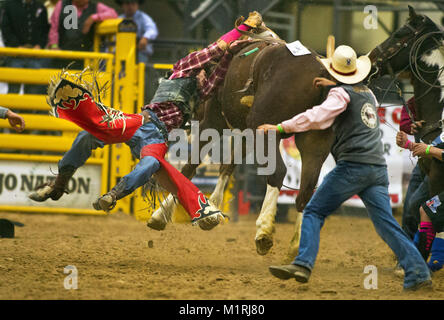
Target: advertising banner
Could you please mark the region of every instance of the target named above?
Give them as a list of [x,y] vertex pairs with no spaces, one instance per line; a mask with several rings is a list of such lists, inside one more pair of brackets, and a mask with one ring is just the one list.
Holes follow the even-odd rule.
[[[50,199],[41,203],[33,201],[28,198],[28,194],[38,186],[54,178],[58,171],[56,163],[21,161],[12,161],[0,160],[0,205],[19,206],[61,207],[61,203]],[[77,170],[73,178],[71,178],[68,184],[68,194],[63,195],[63,207],[83,209],[91,209],[92,202],[100,195],[101,187],[101,165],[85,165]]]

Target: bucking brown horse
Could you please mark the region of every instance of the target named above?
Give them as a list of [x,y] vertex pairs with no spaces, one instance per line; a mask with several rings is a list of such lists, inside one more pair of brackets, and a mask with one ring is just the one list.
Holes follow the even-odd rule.
[[[277,42],[269,41],[256,41],[248,45],[237,53],[231,63],[223,85],[217,94],[204,105],[203,118],[200,122],[200,130],[211,128],[216,129],[222,136],[222,130],[235,128],[242,130],[249,128],[254,129],[263,123],[277,124],[321,103],[325,98],[326,90],[313,87],[313,78],[318,77],[328,77],[328,73],[317,60],[318,54],[312,50],[310,54],[295,57],[281,41]],[[302,157],[302,173],[300,191],[296,201],[297,210],[301,212],[310,199],[316,186],[322,165],[329,153],[333,140],[333,135],[330,129],[295,134],[295,141]],[[275,172],[267,177],[267,189],[260,214],[256,222],[257,230],[255,239],[257,252],[262,255],[266,254],[273,245],[273,225],[277,207],[277,200],[286,172],[286,168],[278,148],[275,148],[276,168]],[[210,199],[217,206],[222,206],[223,191],[234,168],[234,164],[221,165],[221,173],[217,186]],[[174,203],[171,195],[153,215],[170,217]],[[188,164],[181,170],[184,175],[190,178],[196,173],[197,164]],[[275,144],[279,146],[280,139],[290,137],[277,134]],[[255,52],[247,56],[246,52]],[[200,147],[207,143],[201,142]]]

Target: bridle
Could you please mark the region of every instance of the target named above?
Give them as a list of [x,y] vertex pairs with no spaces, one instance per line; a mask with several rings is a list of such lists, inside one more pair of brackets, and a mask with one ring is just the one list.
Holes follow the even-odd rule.
[[[384,51],[381,47],[381,45],[379,45],[375,48],[380,54],[376,61],[372,62],[372,66],[376,68],[376,71],[372,74],[370,76],[368,80],[370,82],[374,76],[378,74],[384,64],[387,64],[387,68],[391,77],[397,79],[396,75],[393,70],[390,60],[398,54],[403,49],[408,47],[412,42],[416,40],[417,36],[422,33],[425,28],[423,24],[421,28],[417,29],[412,26],[409,21],[405,26],[412,32],[409,33],[399,41],[393,46],[388,48]],[[425,16],[422,22],[425,22]],[[407,67],[400,72],[405,71]]]
[[[415,41],[418,35],[424,31],[425,27],[422,23],[422,27],[418,29],[414,28],[409,21],[405,26],[411,31],[393,46],[383,50],[379,44],[376,49],[380,54],[376,61],[372,62],[372,66],[377,70],[368,77],[368,84],[372,81],[374,76],[378,74],[384,65],[386,64],[390,76],[392,80],[387,88],[385,89],[376,86],[377,89],[385,91],[382,100],[383,102],[388,92],[397,93],[405,106],[405,101],[403,97],[402,91],[396,82],[397,78],[390,61],[392,58],[399,54],[402,49],[409,47],[410,44]],[[403,72],[407,70],[410,66],[409,64],[401,70],[398,74]],[[397,89],[396,91],[390,90],[390,89],[394,83]],[[407,109],[410,117],[413,122],[413,116],[407,107]],[[422,22],[425,22],[425,16]]]
[[[423,43],[431,37],[437,45],[427,50],[433,50],[442,45],[434,36],[438,34],[442,36],[444,35],[444,31],[434,31],[422,34],[427,27],[425,24],[426,17],[423,17],[422,23],[420,28],[415,28],[408,22],[405,26],[411,31],[393,46],[388,48],[384,51],[379,44],[376,48],[380,54],[377,60],[372,64],[376,71],[369,76],[368,83],[370,83],[375,75],[378,75],[385,63],[392,80],[390,84],[386,89],[375,86],[379,89],[385,91],[382,100],[382,102],[388,92],[393,92],[390,88],[394,83],[397,89],[396,92],[399,96],[404,106],[407,106],[403,97],[403,93],[399,86],[396,84],[397,76],[393,70],[390,60],[398,54],[403,49],[411,46],[409,54],[409,63],[401,70],[397,73],[399,74],[409,69],[414,77],[419,81],[428,86],[428,89],[418,97],[414,97],[416,102],[425,96],[434,88],[440,88],[444,87],[440,85],[436,85],[441,74],[444,71],[442,67],[438,72],[438,75],[433,83],[429,82],[422,76],[421,72],[426,73],[432,73],[419,67],[418,61],[420,57],[419,53]],[[436,122],[425,126],[420,131],[420,138],[421,138],[438,129],[442,129],[444,124],[444,119],[441,119]],[[414,121],[413,116],[409,109],[406,107],[406,109],[412,122]]]
[[[409,33],[399,41],[395,45],[394,47],[390,47],[384,51],[379,44],[376,48],[380,55],[371,65],[377,70],[368,77],[368,83],[370,84],[374,76],[378,74],[382,68],[384,64],[387,64],[387,68],[392,79],[392,80],[386,89],[381,88],[377,85],[376,88],[384,91],[381,103],[384,101],[386,96],[389,92],[397,94],[401,100],[404,106],[407,106],[401,89],[398,85],[396,81],[397,77],[390,62],[390,60],[398,54],[403,49],[408,47],[426,27],[424,26],[420,29],[415,28],[408,22],[405,26],[412,32]],[[414,121],[414,117],[409,108],[405,107],[412,122]],[[398,73],[404,72],[410,65],[410,64],[405,67]],[[395,91],[389,89],[395,84],[397,90]],[[422,21],[425,22],[425,16]]]

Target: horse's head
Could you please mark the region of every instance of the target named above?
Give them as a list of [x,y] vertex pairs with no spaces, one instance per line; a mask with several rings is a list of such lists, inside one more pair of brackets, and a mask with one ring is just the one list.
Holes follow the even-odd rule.
[[415,97],[415,106],[416,120],[425,120],[427,124],[419,134],[424,141],[428,141],[434,138],[441,127],[436,127],[437,121],[441,119],[442,109],[440,102],[443,98],[440,88],[441,64],[442,56],[438,49],[442,46],[444,33],[441,28],[425,15],[417,14],[413,8],[409,5],[409,17],[404,25],[393,33],[389,38],[370,52],[369,57],[372,62],[372,69],[369,81],[374,77],[376,78],[389,74],[395,81],[396,75],[404,71],[408,71],[414,87]]
[[[369,57],[372,62],[372,77],[378,77],[389,74],[393,77],[397,74],[408,69],[410,62],[410,54],[415,41],[425,34],[431,32],[440,31],[440,29],[431,19],[424,15],[417,14],[413,8],[409,5],[409,17],[404,25],[397,30],[387,39],[370,52]],[[428,39],[421,45],[420,52],[416,52],[418,56],[430,49],[430,45],[428,45],[427,40],[432,44],[432,39]]]

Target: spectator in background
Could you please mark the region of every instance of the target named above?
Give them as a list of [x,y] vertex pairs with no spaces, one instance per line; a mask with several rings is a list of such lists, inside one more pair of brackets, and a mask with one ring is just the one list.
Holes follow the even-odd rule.
[[[118,18],[116,11],[100,2],[96,3],[88,0],[60,0],[55,7],[51,19],[51,26],[49,34],[49,49],[55,49],[81,51],[93,51],[94,37],[94,31],[93,24],[108,19]],[[61,10],[69,5],[74,5],[77,11],[77,28],[68,29],[64,27],[64,20],[71,22],[70,14],[72,14],[70,10]],[[83,61],[76,61],[71,68],[76,69],[83,69]],[[69,64],[64,61],[62,65],[58,64],[58,67],[63,67]]]
[[155,83],[150,83],[151,78],[155,78],[149,76],[150,71],[150,67],[148,66],[149,58],[153,53],[153,46],[150,42],[158,37],[158,30],[156,24],[149,15],[139,10],[139,6],[143,4],[144,0],[115,0],[121,6],[123,13],[119,17],[133,20],[137,26],[137,62],[141,63],[145,63],[145,102],[148,103],[155,91]]
[[51,21],[52,14],[54,10],[56,5],[59,1],[60,0],[47,0],[44,4],[45,8],[46,7],[48,19],[48,22],[50,25]]
[[134,20],[137,26],[137,43],[138,53],[137,57],[139,62],[147,63],[150,57],[153,53],[153,47],[150,41],[156,39],[158,35],[158,31],[157,27],[155,23],[149,15],[139,10],[139,5],[143,4],[144,0],[115,0],[121,7],[124,13],[118,17]]
[[[40,49],[45,47],[47,43],[49,27],[47,17],[47,13],[45,8],[42,4],[35,0],[10,0],[4,3],[2,25],[1,23],[3,37],[6,47]],[[7,66],[15,68],[30,68],[37,69],[43,67],[45,63],[43,59],[13,57],[8,59]],[[25,85],[24,93],[44,94],[46,90],[46,86],[33,86]],[[20,84],[9,84],[9,93],[18,93],[20,89]]]

